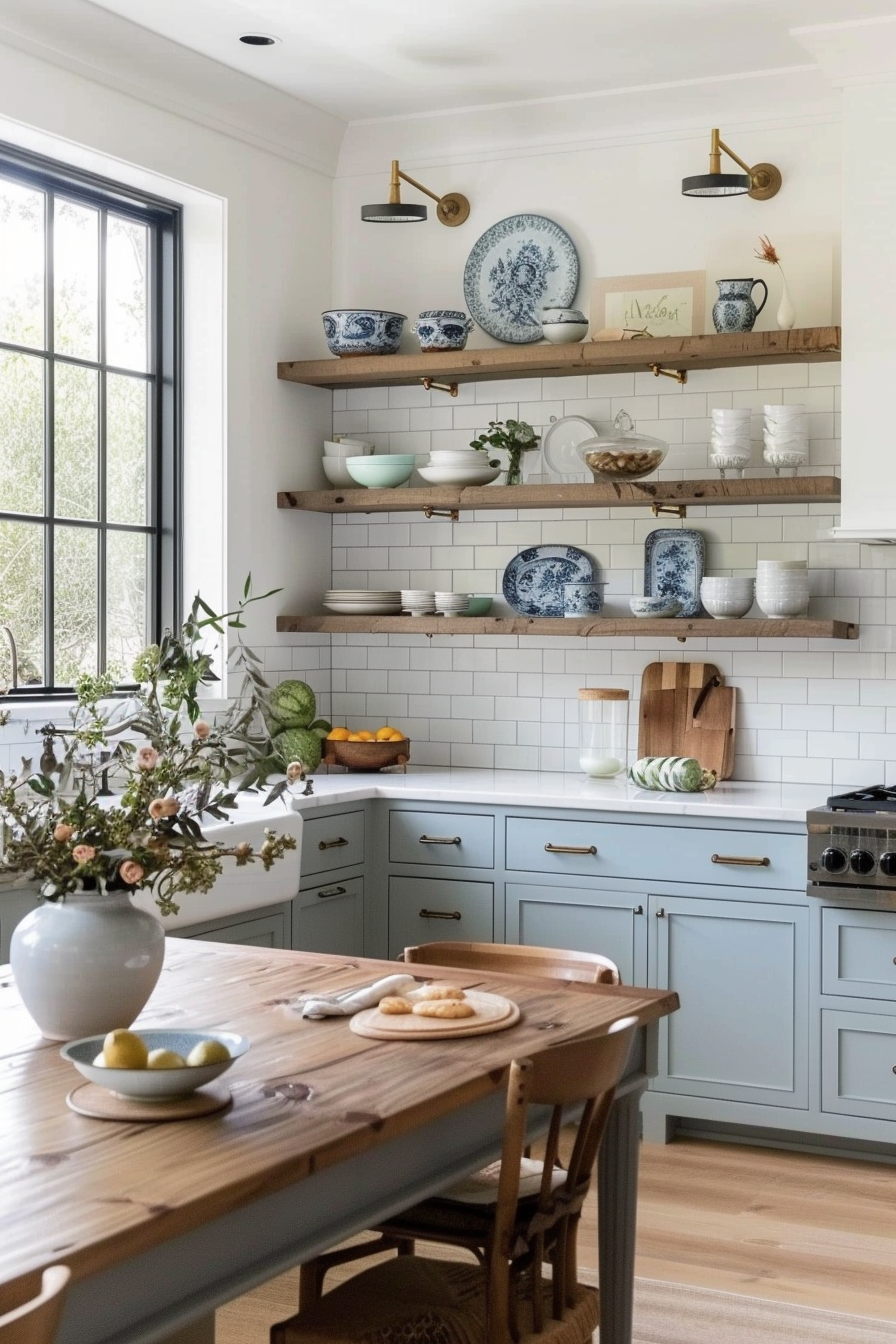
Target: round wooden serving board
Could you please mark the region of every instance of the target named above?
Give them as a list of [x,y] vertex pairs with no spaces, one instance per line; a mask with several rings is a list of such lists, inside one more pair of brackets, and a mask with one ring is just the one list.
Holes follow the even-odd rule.
[[158,1101],[151,1101],[123,1097],[94,1083],[85,1083],[73,1089],[65,1099],[70,1109],[80,1114],[94,1118],[144,1123],[149,1122],[171,1122],[204,1116],[228,1108],[232,1099],[230,1089],[222,1085],[209,1085],[184,1097]]
[[382,1014],[378,1007],[361,1011],[350,1019],[350,1030],[362,1036],[385,1040],[431,1040],[482,1034],[503,1030],[516,1024],[520,1019],[520,1010],[516,1004],[500,996],[468,989],[464,1000],[477,1010],[475,1016],[455,1019],[419,1016],[415,1014]]

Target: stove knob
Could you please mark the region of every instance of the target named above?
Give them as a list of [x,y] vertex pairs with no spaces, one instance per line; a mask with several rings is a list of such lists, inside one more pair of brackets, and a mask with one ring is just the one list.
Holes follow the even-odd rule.
[[829,873],[838,873],[844,871],[847,866],[848,861],[845,852],[838,848],[829,847],[824,850],[820,857],[820,863],[823,870]]
[[882,874],[888,877],[896,877],[896,853],[889,851],[881,855],[879,866]]
[[875,864],[874,856],[868,851],[864,850],[858,850],[851,853],[849,861],[852,871],[861,875],[865,875],[869,874],[874,870]]

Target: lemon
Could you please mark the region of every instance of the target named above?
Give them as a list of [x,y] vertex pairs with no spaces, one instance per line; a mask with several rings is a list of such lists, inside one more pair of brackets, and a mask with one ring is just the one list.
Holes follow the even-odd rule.
[[147,1066],[148,1053],[146,1045],[138,1035],[126,1029],[115,1029],[106,1035],[103,1047],[103,1056],[106,1068],[142,1069]]
[[374,734],[367,730],[360,730],[357,736],[359,740],[370,742],[375,740]]
[[347,727],[334,727],[327,735],[327,740],[340,741],[344,741],[349,739],[350,733]]
[[199,1066],[215,1064],[227,1061],[231,1058],[230,1053],[226,1045],[219,1041],[212,1039],[197,1043],[188,1054],[186,1062],[188,1066]]
[[393,730],[390,736],[386,740],[393,742],[403,742],[405,739],[405,734],[397,730]]
[[105,1061],[104,1056],[101,1051],[94,1059],[92,1063],[94,1067],[105,1067]]
[[359,742],[365,740],[360,734],[354,733],[356,734],[351,734],[344,740],[351,742]]
[[148,1052],[147,1067],[153,1069],[185,1068],[185,1061],[182,1056],[171,1050],[160,1048]]

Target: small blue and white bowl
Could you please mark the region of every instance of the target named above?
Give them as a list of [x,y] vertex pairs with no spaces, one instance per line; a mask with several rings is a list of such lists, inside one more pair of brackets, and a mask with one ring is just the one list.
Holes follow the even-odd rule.
[[588,321],[580,310],[550,306],[541,309],[541,322],[543,334],[548,341],[557,344],[575,343],[584,339],[588,329]]
[[572,618],[600,614],[603,609],[603,593],[605,581],[589,581],[587,582],[570,582],[563,585],[564,616]]
[[382,355],[396,353],[399,349],[406,315],[384,310],[363,310],[330,310],[321,314],[327,343],[332,354],[342,357],[364,355]]
[[468,335],[475,325],[465,312],[458,310],[426,310],[421,312],[411,330],[416,334],[423,352],[452,350],[457,351],[464,349]]
[[682,605],[680,601],[667,595],[661,596],[631,596],[630,601],[630,609],[634,616],[644,618],[665,618],[675,616],[681,611]]

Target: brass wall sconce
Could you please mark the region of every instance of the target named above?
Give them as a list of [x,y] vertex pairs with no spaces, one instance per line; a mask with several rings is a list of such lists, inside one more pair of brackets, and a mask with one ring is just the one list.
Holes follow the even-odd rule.
[[[776,195],[782,184],[782,174],[773,164],[761,163],[751,167],[736,155],[720,138],[720,131],[716,128],[711,131],[711,144],[709,173],[684,178],[682,182],[682,195],[694,197],[715,197],[748,194],[753,200],[767,200]],[[722,173],[721,168],[721,151],[743,169],[743,173]]]
[[459,193],[450,193],[440,197],[399,169],[399,161],[392,160],[389,201],[385,203],[362,205],[361,216],[363,222],[399,223],[425,221],[428,213],[426,206],[402,203],[400,195],[400,179],[413,186],[437,202],[436,214],[442,224],[452,227],[462,224],[469,216],[470,204],[467,198]]

